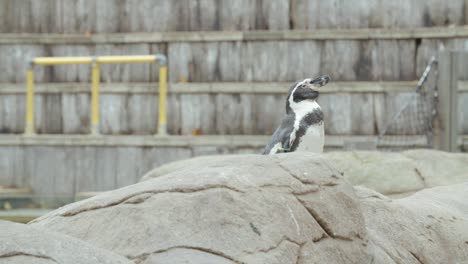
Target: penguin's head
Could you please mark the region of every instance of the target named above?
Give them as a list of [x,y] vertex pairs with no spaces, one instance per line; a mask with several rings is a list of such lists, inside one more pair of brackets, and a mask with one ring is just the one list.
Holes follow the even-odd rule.
[[315,102],[316,98],[320,95],[317,89],[325,85],[330,81],[330,76],[324,75],[314,79],[308,78],[303,80],[295,83],[290,89],[287,99],[286,104],[286,109],[287,113],[288,113],[295,108],[301,107],[302,109],[309,102]]

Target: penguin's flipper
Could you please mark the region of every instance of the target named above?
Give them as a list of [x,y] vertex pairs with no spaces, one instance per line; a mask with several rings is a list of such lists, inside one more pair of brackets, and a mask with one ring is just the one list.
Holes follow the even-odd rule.
[[290,143],[290,136],[294,128],[294,115],[286,115],[283,119],[281,124],[275,131],[270,139],[269,143],[266,146],[262,154],[266,155],[280,153],[285,152],[289,152],[291,146]]

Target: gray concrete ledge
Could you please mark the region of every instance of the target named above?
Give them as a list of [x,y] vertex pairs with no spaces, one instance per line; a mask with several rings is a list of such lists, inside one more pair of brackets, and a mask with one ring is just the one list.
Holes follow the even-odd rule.
[[[284,83],[244,82],[213,82],[211,83],[169,83],[168,88],[170,93],[190,94],[203,93],[222,93],[233,94],[244,93],[263,94],[286,94],[292,82]],[[329,84],[320,91],[323,93],[379,93],[402,92],[415,92],[417,85],[417,81],[404,81],[392,82],[333,82]],[[157,93],[158,89],[158,83],[135,83],[101,83],[101,93]],[[77,93],[90,92],[90,83],[37,83],[35,86],[36,93]],[[0,94],[19,94],[27,92],[25,83],[0,83]],[[468,88],[468,83],[463,83],[464,87]]]
[[42,34],[10,33],[0,34],[0,44],[83,44],[106,43],[153,43],[176,42],[206,42],[229,41],[252,41],[275,40],[356,40],[379,39],[405,39],[428,38],[447,38],[468,37],[468,27],[464,26],[458,26],[454,27],[432,27],[397,29],[369,28],[355,29],[324,29],[309,31],[300,30],[270,31],[230,31],[168,32],[142,33],[119,33],[97,34],[88,36],[83,34]]
[[[135,135],[100,135],[96,136],[92,135],[34,135],[30,136],[26,135],[9,135],[5,134],[0,136],[0,146],[94,146],[117,147],[125,146],[132,147],[186,147],[203,146],[226,147],[244,147],[257,148],[265,146],[270,136],[266,135],[202,135],[198,136],[184,135],[179,136]],[[342,148],[349,144],[364,142],[376,142],[378,136],[344,135],[326,135],[325,147],[336,148]],[[427,147],[425,136],[418,135],[412,136],[404,136],[405,142],[410,144],[414,147]],[[407,146],[399,143],[402,136],[385,136],[383,142],[379,147],[400,147]]]

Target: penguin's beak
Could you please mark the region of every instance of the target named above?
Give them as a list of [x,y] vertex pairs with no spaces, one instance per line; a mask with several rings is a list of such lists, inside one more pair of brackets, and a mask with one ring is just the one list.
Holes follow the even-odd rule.
[[329,76],[328,75],[324,75],[317,78],[311,80],[310,83],[312,85],[315,87],[321,87],[325,85],[331,80]]

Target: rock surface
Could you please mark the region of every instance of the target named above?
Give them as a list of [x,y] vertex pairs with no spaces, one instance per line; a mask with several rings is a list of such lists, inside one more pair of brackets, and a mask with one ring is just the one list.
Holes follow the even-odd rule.
[[137,263],[343,263],[461,263],[468,261],[468,184],[462,184],[425,190],[404,199],[392,199],[363,187],[352,187],[333,165],[334,160],[326,156],[309,153],[291,153],[272,156],[246,155],[201,158],[189,161],[178,169],[174,168],[160,176],[63,207],[32,222],[32,226],[49,229],[84,240],[98,247],[107,249],[124,256]]
[[275,156],[247,155],[226,157],[224,161],[208,166],[203,166],[196,170],[183,170],[107,193],[59,209],[33,222],[34,226],[44,227],[88,241],[97,246],[111,250],[139,263],[178,263],[182,259],[195,263],[316,263],[324,261],[328,263],[370,263],[372,249],[366,238],[365,226],[359,203],[353,189],[331,165],[319,155],[276,155]]
[[102,264],[106,263],[111,264],[119,264],[132,263],[131,261],[111,252],[101,249],[84,242],[68,236],[44,230],[41,230],[31,226],[4,221],[0,221],[0,263],[37,264],[62,263],[85,264]]
[[[422,149],[399,152],[360,151],[328,152],[323,155],[344,174],[346,180],[354,185],[361,185],[372,189],[383,194],[393,196],[406,196],[422,189],[427,188],[460,183],[468,181],[468,154],[454,153],[449,153],[440,151],[424,149]],[[175,171],[196,169],[201,166],[210,166],[222,162],[228,161],[232,156],[202,156],[186,160],[169,163],[153,170],[146,174],[142,179],[142,181],[164,175]]]

